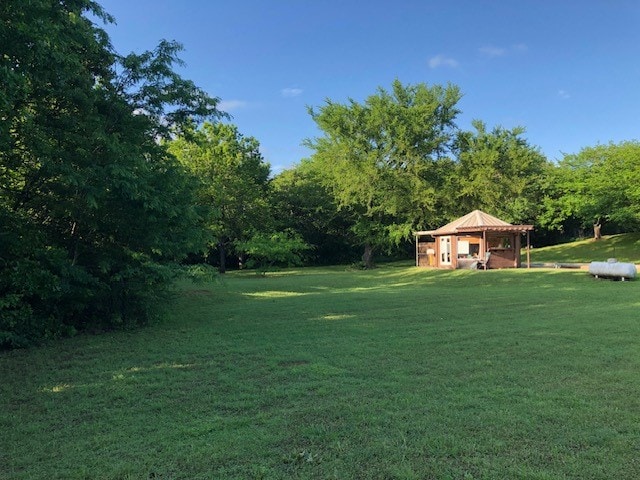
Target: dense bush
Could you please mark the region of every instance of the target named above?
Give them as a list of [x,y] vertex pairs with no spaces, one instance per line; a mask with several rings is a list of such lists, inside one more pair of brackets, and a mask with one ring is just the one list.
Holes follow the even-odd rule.
[[154,51],[122,57],[112,50],[107,35],[87,18],[88,14],[111,21],[97,4],[89,0],[6,0],[0,6],[0,120],[0,346],[19,347],[39,339],[71,334],[75,331],[143,323],[150,319],[158,296],[171,279],[172,264],[188,252],[200,249],[202,239],[201,216],[194,203],[192,178],[158,140],[184,128],[192,119],[219,118],[215,100],[173,71],[180,45],[162,41]]

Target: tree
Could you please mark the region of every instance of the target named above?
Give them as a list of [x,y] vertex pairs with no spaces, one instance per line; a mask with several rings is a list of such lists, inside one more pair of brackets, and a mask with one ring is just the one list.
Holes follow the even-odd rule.
[[271,182],[271,197],[272,207],[277,214],[274,219],[276,229],[280,231],[295,231],[312,248],[306,251],[306,261],[315,264],[337,264],[351,261],[355,252],[352,240],[349,234],[350,220],[345,210],[339,210],[330,189],[322,183],[320,172],[316,171],[315,164],[306,158],[299,164],[278,174]]
[[516,128],[509,130],[498,127],[489,132],[483,122],[476,120],[473,124],[475,132],[460,132],[457,141],[458,158],[453,181],[454,185],[449,188],[458,205],[459,210],[456,215],[463,214],[476,209],[484,210],[513,223],[523,223],[531,221],[537,217],[542,196],[542,180],[548,167],[547,159],[536,148],[531,146],[522,136],[524,128]]
[[374,250],[388,247],[410,237],[412,230],[435,216],[438,192],[442,179],[439,163],[449,150],[455,129],[454,120],[458,112],[456,105],[461,96],[458,88],[454,86],[403,85],[396,79],[390,93],[381,88],[362,103],[350,100],[344,105],[329,100],[317,111],[310,109],[310,114],[324,134],[321,138],[306,141],[307,145],[314,150],[313,161],[322,173],[323,183],[330,188],[339,207],[349,212],[352,218],[351,231],[364,249],[363,262],[368,269],[373,265]]
[[601,145],[583,148],[578,154],[566,156],[552,172],[548,183],[541,222],[549,229],[566,230],[568,225],[575,223],[582,229],[593,228],[594,238],[599,239],[602,224],[606,222],[610,230],[631,231],[640,227],[640,143],[636,141],[627,141],[616,144]]
[[219,271],[223,274],[226,270],[226,258],[229,246],[236,242],[247,238],[254,232],[264,229],[265,220],[269,219],[267,199],[270,167],[264,160],[259,150],[259,143],[254,137],[244,137],[234,125],[205,123],[201,128],[171,142],[170,150],[189,171],[199,179],[198,204],[207,209],[207,225],[209,249],[217,248],[219,253]]
[[122,56],[113,51],[106,33],[85,16],[88,12],[107,22],[112,20],[97,3],[89,0],[6,0],[0,4],[0,83],[0,118],[3,124],[0,133],[0,256],[0,345],[15,346],[44,337],[71,333],[76,330],[142,323],[150,320],[156,296],[166,287],[171,265],[201,243],[200,217],[193,205],[193,180],[158,141],[195,120],[218,118],[217,101],[173,71],[181,45],[163,40],[154,51]]
[[299,235],[294,232],[286,231],[280,232],[260,232],[245,240],[237,242],[237,248],[249,256],[247,264],[250,268],[255,268],[258,273],[264,274],[270,269],[277,265],[284,266],[294,266],[302,264],[302,253],[309,248],[309,247]]

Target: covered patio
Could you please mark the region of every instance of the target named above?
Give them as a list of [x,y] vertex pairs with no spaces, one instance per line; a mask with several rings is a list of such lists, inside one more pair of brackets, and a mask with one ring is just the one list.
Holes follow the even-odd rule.
[[526,235],[527,268],[530,268],[530,233],[533,229],[533,225],[513,225],[479,210],[474,211],[435,230],[415,232],[416,242],[416,265],[450,269],[463,268],[517,268],[521,266],[522,235]]

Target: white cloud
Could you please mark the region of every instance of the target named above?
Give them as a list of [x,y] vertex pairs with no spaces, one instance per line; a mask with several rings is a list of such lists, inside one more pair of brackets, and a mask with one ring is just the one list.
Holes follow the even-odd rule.
[[507,53],[507,49],[490,45],[486,45],[488,46],[484,46],[479,49],[480,53],[486,56],[490,57],[494,57],[503,56]]
[[281,95],[286,98],[290,98],[300,96],[303,92],[303,90],[299,88],[285,88],[281,90]]
[[511,50],[515,53],[523,53],[527,51],[528,49],[527,45],[522,43],[518,44],[516,44],[511,47]]
[[448,57],[442,54],[439,54],[429,59],[428,64],[430,68],[434,69],[440,67],[448,67],[455,68],[459,66],[459,62],[451,57]]
[[249,106],[249,104],[247,101],[239,100],[222,100],[218,105],[218,109],[225,112],[229,112],[245,108]]
[[570,95],[566,90],[560,89],[557,94],[559,98],[564,99],[569,99],[570,97]]
[[514,44],[508,47],[504,47],[492,45],[486,45],[478,49],[480,53],[484,56],[491,58],[504,56],[514,54],[520,54],[525,52],[529,49],[525,44],[519,43],[521,44]]

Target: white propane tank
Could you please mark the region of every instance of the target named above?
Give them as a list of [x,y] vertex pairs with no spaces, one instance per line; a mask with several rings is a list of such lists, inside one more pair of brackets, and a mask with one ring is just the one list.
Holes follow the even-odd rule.
[[635,278],[636,274],[636,266],[631,263],[617,262],[615,258],[611,258],[606,262],[591,262],[589,268],[589,273],[597,278],[601,277],[614,278],[619,278],[622,280]]

